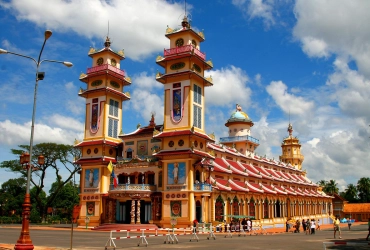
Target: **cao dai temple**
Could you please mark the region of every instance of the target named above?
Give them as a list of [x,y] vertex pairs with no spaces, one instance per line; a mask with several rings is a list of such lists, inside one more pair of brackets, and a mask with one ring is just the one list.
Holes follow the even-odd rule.
[[[203,33],[193,30],[184,16],[180,30],[167,28],[165,36],[169,39],[169,48],[164,50],[164,54],[156,58],[156,63],[163,68],[163,72],[156,75],[157,84],[163,84],[164,94],[164,120],[162,125],[157,125],[153,114],[147,125],[129,133],[121,133],[123,120],[122,107],[125,101],[130,100],[130,94],[124,92],[124,87],[132,83],[121,68],[121,61],[125,59],[123,51],[116,52],[111,49],[108,36],[104,48],[99,50],[91,49],[88,54],[92,60],[92,67],[87,69],[86,74],[81,74],[80,80],[86,84],[86,89],[81,89],[78,95],[86,99],[86,112],[84,138],[82,142],[76,142],[75,146],[81,150],[83,156],[75,162],[82,167],[81,181],[79,226],[85,225],[85,218],[89,217],[89,226],[98,226],[106,223],[129,224],[152,224],[162,227],[169,227],[171,218],[176,218],[178,227],[191,225],[193,220],[217,224],[221,221],[244,216],[252,217],[261,224],[283,225],[287,219],[317,218],[326,224],[332,211],[332,197],[322,192],[318,185],[309,180],[302,168],[303,156],[300,150],[301,146],[298,139],[294,137],[292,125],[288,126],[288,135],[282,142],[282,153],[278,161],[255,155],[255,151],[259,144],[259,140],[251,136],[254,123],[238,104],[225,125],[229,136],[221,138],[216,143],[214,134],[207,134],[205,130],[205,100],[210,97],[205,95],[205,88],[213,86],[212,78],[205,76],[205,72],[213,67],[212,62],[206,60],[205,53],[201,51],[201,44],[205,39]],[[114,178],[107,165],[113,163]]]

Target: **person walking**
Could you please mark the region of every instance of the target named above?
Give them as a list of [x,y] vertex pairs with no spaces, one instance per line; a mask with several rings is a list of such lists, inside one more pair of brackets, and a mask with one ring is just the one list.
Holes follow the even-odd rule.
[[347,219],[348,226],[349,232],[351,229],[351,227],[352,223],[350,218]]
[[368,220],[368,234],[366,240],[368,241],[369,240],[370,232],[370,217]]
[[316,219],[311,219],[311,235],[314,234],[315,234],[316,225],[315,220]]
[[336,238],[336,233],[338,230],[339,238],[339,239],[343,238],[341,237],[340,222],[339,216],[336,216],[334,222],[333,221],[334,231],[334,238]]
[[315,230],[321,230],[320,225],[320,219],[318,219],[317,224],[317,229]]
[[302,222],[303,232],[305,232],[307,228],[307,223],[305,219],[303,219]]
[[311,223],[309,219],[307,219],[306,222],[306,227],[305,234],[310,234],[311,230]]

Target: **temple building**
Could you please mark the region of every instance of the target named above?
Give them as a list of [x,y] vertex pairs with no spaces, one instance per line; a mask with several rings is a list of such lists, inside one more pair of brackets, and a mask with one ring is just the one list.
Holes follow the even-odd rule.
[[164,71],[156,75],[157,84],[163,84],[164,96],[164,123],[157,126],[154,113],[145,127],[138,125],[135,131],[123,134],[121,127],[125,119],[122,110],[123,101],[131,99],[129,93],[123,93],[124,87],[132,83],[120,66],[124,56],[123,51],[115,52],[111,49],[108,36],[104,48],[100,50],[90,49],[89,55],[92,59],[92,67],[87,69],[87,73],[80,76],[80,80],[87,84],[87,90],[80,89],[79,95],[86,99],[86,112],[84,138],[82,142],[76,142],[75,146],[81,150],[82,156],[75,162],[81,166],[80,216],[78,222],[80,226],[85,226],[85,218],[89,217],[89,226],[96,226],[108,223],[135,224],[154,224],[160,227],[170,227],[172,218],[176,218],[178,227],[188,227],[194,220],[216,224],[224,220],[229,221],[233,218],[251,217],[262,224],[283,225],[287,219],[317,218],[323,223],[327,222],[332,211],[332,197],[322,192],[318,185],[309,180],[302,168],[303,156],[300,151],[301,146],[297,137],[292,137],[293,129],[290,122],[288,128],[289,136],[283,140],[280,161],[259,156],[254,152],[259,145],[259,140],[251,136],[254,123],[238,104],[225,125],[229,136],[221,138],[216,142],[214,135],[205,132],[206,101],[205,88],[214,86],[212,78],[205,75],[206,71],[212,68],[213,64],[201,50],[201,43],[205,41],[204,34],[193,30],[185,15],[179,29],[167,28],[165,36],[169,39],[169,49],[165,49],[163,55],[157,57],[156,62]]

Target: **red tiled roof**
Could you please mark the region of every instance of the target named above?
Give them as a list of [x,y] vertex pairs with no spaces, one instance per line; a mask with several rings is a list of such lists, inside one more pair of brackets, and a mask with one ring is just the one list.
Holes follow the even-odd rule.
[[213,179],[211,176],[210,178],[211,182],[216,184],[216,188],[220,190],[224,190],[231,191],[232,189],[232,188],[227,186],[228,184],[228,180],[220,179],[219,178]]
[[94,163],[102,163],[106,162],[109,163],[109,161],[112,161],[112,163],[116,163],[116,159],[115,158],[107,157],[91,157],[87,158],[81,158],[75,161],[74,163],[77,164]]
[[214,163],[213,161],[213,166],[214,166],[216,171],[228,173],[232,173],[232,170],[230,170],[223,159],[219,158],[215,158]]
[[255,168],[252,168],[252,166],[248,164],[243,164],[242,162],[242,165],[246,168],[248,175],[259,178],[263,178],[262,177]]
[[277,194],[276,193],[278,192],[274,190],[272,186],[264,184],[261,184],[261,186],[265,193]]
[[287,194],[287,192],[282,188],[278,186],[273,186],[275,191],[280,194]]
[[182,130],[180,131],[176,131],[162,132],[158,134],[153,136],[153,138],[158,138],[171,137],[176,136],[189,135],[193,135],[212,141],[214,141],[214,139],[213,139],[207,135],[202,133],[196,132],[197,131],[192,132],[191,130]]
[[243,170],[245,170],[245,168],[243,168],[236,162],[224,159],[223,159],[226,163],[230,165],[231,170],[235,173],[243,175],[248,176],[247,172]]
[[247,185],[251,193],[252,192],[257,192],[262,193],[264,192],[260,186],[259,184],[247,182]]
[[237,191],[241,191],[248,192],[249,190],[249,189],[245,187],[245,183],[240,181],[233,180],[229,180],[229,183],[233,190]]
[[365,213],[369,214],[370,212],[370,203],[346,203],[348,204],[344,204],[343,212],[346,213]]
[[253,166],[260,174],[261,176],[262,174],[262,177],[269,179],[275,179],[270,175],[272,174],[270,174],[266,171],[265,170],[263,167]]
[[107,140],[100,139],[102,140],[97,140],[83,141],[74,146],[75,147],[80,147],[85,146],[96,145],[103,144],[115,147],[119,145],[121,143]]

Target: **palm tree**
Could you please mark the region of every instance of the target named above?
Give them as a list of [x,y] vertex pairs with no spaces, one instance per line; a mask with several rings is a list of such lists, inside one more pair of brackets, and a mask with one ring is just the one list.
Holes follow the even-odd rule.
[[324,190],[324,192],[332,194],[338,194],[339,190],[338,185],[335,180],[329,180],[326,184]]
[[327,181],[323,180],[319,180],[321,181],[317,182],[318,185],[324,189],[327,183]]
[[357,186],[358,194],[360,202],[370,202],[370,178],[364,177],[363,177],[358,181]]
[[358,195],[358,192],[356,186],[353,184],[348,184],[346,189],[345,190],[343,194],[343,196],[347,201],[352,202],[356,202],[358,198],[357,199]]

